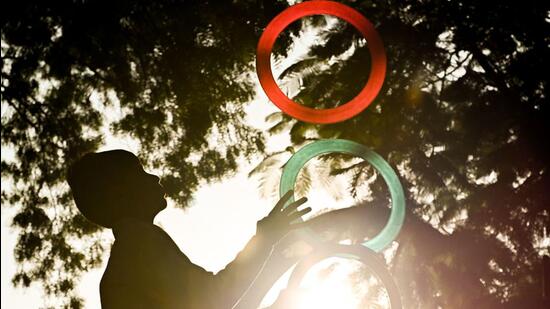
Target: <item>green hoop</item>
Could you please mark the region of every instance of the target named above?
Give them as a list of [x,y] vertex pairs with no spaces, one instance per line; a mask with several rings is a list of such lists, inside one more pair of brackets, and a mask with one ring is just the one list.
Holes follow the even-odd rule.
[[[402,227],[405,215],[405,199],[403,189],[396,173],[386,161],[379,155],[365,146],[348,140],[338,139],[332,139],[328,140],[320,140],[307,145],[302,148],[292,156],[286,164],[283,171],[280,183],[280,192],[281,198],[289,189],[294,189],[297,176],[302,167],[310,160],[317,156],[333,152],[349,154],[362,158],[371,164],[382,176],[389,188],[392,202],[391,213],[388,221],[380,233],[373,238],[363,243],[363,245],[377,252],[381,251],[395,239]],[[309,227],[301,230],[304,236],[310,241],[319,243],[320,239]],[[293,195],[284,207],[295,200]]]

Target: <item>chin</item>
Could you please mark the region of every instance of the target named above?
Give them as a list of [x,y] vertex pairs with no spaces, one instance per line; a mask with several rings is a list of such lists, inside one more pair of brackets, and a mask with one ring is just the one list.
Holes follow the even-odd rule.
[[167,201],[163,198],[164,199],[154,201],[149,204],[151,212],[155,214],[154,215],[155,217],[158,213],[167,208]]
[[167,208],[167,202],[165,198],[162,198],[161,202],[159,204],[160,210],[163,210]]

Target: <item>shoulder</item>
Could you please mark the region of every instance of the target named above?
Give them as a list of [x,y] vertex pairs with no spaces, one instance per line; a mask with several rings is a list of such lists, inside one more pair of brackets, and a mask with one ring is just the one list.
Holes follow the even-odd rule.
[[137,220],[129,219],[121,221],[113,231],[115,238],[115,242],[111,251],[111,255],[131,256],[135,259],[149,263],[155,261],[156,266],[163,263],[172,264],[179,262],[188,262],[187,257],[181,252],[176,244],[168,234],[159,227],[151,223],[141,222]]
[[153,224],[149,224],[136,220],[128,219],[117,223],[116,228],[113,229],[115,240],[111,249],[109,260],[102,280],[102,284],[110,285],[115,284],[120,290],[124,285],[137,286],[146,286],[153,281],[156,272],[162,271],[163,267],[168,264],[167,257],[178,253],[167,254],[169,245],[163,239],[161,230]]
[[128,219],[118,223],[113,230],[115,241],[111,249],[110,262],[113,266],[122,267],[120,264],[125,264],[124,268],[131,267],[141,267],[154,261],[155,259],[162,258],[159,253],[165,251],[169,245],[162,235],[162,230],[154,225],[132,219]]

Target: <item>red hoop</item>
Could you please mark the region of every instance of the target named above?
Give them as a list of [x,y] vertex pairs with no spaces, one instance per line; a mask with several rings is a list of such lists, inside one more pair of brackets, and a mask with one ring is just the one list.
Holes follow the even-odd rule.
[[[346,120],[356,115],[362,111],[374,100],[381,88],[385,77],[386,67],[386,57],[382,41],[371,22],[357,11],[343,4],[330,1],[308,1],[289,7],[274,18],[268,25],[260,38],[257,49],[257,73],[262,87],[270,100],[284,112],[293,117],[305,122],[321,124],[334,123]],[[366,38],[371,56],[371,70],[368,81],[365,86],[357,96],[345,104],[335,108],[319,110],[303,106],[291,100],[281,91],[272,75],[270,59],[271,52],[278,35],[291,23],[303,17],[313,15],[322,15],[320,14],[332,15],[340,18],[350,23]]]

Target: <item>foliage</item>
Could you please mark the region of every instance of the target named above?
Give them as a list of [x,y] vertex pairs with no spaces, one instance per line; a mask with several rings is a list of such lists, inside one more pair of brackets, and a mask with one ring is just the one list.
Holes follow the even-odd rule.
[[[416,1],[344,1],[374,22],[385,44],[389,64],[385,85],[375,102],[363,113],[345,122],[331,125],[311,125],[274,115],[273,133],[290,131],[292,146],[271,156],[253,173],[268,175],[280,168],[287,154],[312,139],[340,137],[372,147],[398,169],[408,193],[409,214],[390,266],[403,293],[406,307],[443,308],[484,307],[497,308],[537,307],[540,303],[540,267],[541,241],[549,225],[549,170],[547,79],[543,69],[549,66],[549,7],[545,2]],[[103,124],[115,117],[112,110],[121,109],[124,116],[111,122],[114,133],[135,137],[140,143],[140,156],[150,168],[160,169],[171,198],[184,207],[200,182],[217,179],[237,168],[236,158],[264,151],[261,134],[243,125],[243,105],[253,97],[252,74],[255,47],[263,27],[287,5],[281,1],[162,1],[54,1],[16,2],[6,9],[2,29],[2,205],[17,209],[13,222],[20,234],[15,253],[20,268],[13,281],[22,286],[40,282],[47,293],[67,307],[78,308],[83,304],[73,289],[79,275],[100,263],[105,244],[99,231],[76,212],[64,181],[66,166],[85,152],[96,150],[105,138]],[[334,107],[354,97],[367,80],[369,68],[368,45],[350,25],[339,22],[324,30],[309,53],[283,72],[280,83],[285,86],[298,79],[300,86],[293,97],[300,103],[318,108]],[[384,207],[355,207],[346,211],[319,216],[320,231],[333,226],[348,238],[351,227],[356,241],[366,236],[364,214],[374,226],[384,220]],[[324,158],[334,173],[350,174],[351,193],[364,198],[364,191],[352,191],[374,174],[368,167],[334,155]],[[370,184],[369,204],[386,205],[388,197],[384,183],[378,178]],[[283,57],[293,37],[288,31],[277,41],[276,52]],[[309,19],[314,27],[323,27],[326,18]],[[302,22],[292,25],[291,33],[298,36]],[[316,171],[328,177],[327,168]],[[315,178],[315,170],[309,170],[309,179]]]
[[[399,246],[391,265],[402,291],[406,308],[467,308],[478,306],[485,308],[501,308],[536,307],[542,304],[541,281],[541,255],[548,252],[548,244],[542,245],[542,237],[547,237],[550,224],[549,166],[550,150],[548,138],[550,110],[547,99],[547,78],[543,68],[548,67],[549,42],[547,34],[550,27],[548,4],[532,2],[426,1],[353,2],[349,3],[375,23],[384,42],[389,62],[385,85],[376,100],[366,111],[347,121],[330,125],[311,125],[281,117],[274,127],[290,127],[292,146],[297,148],[312,139],[337,137],[352,140],[373,148],[399,170],[408,195],[409,218],[399,240]],[[312,21],[323,27],[310,51],[283,71],[279,83],[288,89],[300,85],[293,98],[304,105],[319,108],[336,107],[353,98],[365,84],[370,69],[368,44],[350,24],[328,20],[324,22]],[[387,205],[389,196],[380,176],[369,186],[370,194],[356,189],[375,174],[367,165],[349,162],[347,158],[328,156],[334,174],[349,174],[350,193],[375,205]],[[262,165],[268,177],[273,169]],[[275,168],[281,164],[268,155]],[[324,228],[336,224],[333,217]],[[364,222],[373,223],[372,217],[368,215]],[[305,178],[299,186],[310,186]]]
[[[15,254],[20,269],[13,279],[15,284],[25,286],[38,281],[53,299],[61,299],[65,306],[79,308],[82,303],[74,291],[79,275],[100,263],[105,242],[98,228],[82,218],[74,206],[65,181],[65,172],[68,165],[83,154],[98,149],[105,137],[103,123],[112,122],[110,130],[122,136],[128,135],[138,140],[141,146],[139,155],[150,168],[161,169],[163,183],[171,198],[184,208],[200,182],[219,178],[237,167],[236,159],[263,152],[263,139],[260,133],[242,125],[244,114],[243,107],[254,95],[250,74],[260,30],[285,4],[280,2],[234,1],[165,1],[17,1],[5,8],[2,29],[2,203],[18,209],[12,224],[20,231]],[[123,117],[116,119],[116,110],[122,111]]]

